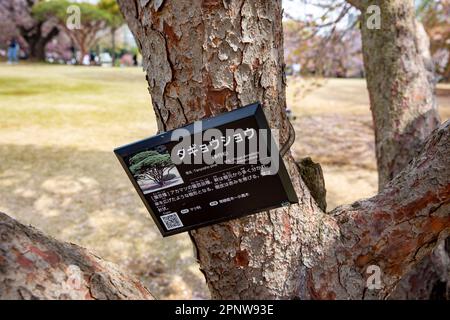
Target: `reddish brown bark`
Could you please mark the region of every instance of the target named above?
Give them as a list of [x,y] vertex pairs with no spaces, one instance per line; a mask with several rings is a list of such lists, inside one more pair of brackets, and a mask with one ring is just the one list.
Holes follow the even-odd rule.
[[[428,63],[429,57],[429,42],[422,26],[416,22],[414,6],[413,1],[388,1],[384,0],[372,1],[360,1],[361,17],[361,27],[364,63],[372,113],[375,131],[375,137],[380,189],[404,168],[407,164],[420,150],[424,141],[428,136],[440,124],[434,93],[434,80],[432,64]],[[380,29],[374,28],[368,20],[374,13],[367,8],[372,5],[377,5],[380,9]]]
[[98,40],[97,35],[99,31],[105,27],[105,22],[100,20],[86,25],[81,29],[72,30],[67,27],[65,21],[60,21],[58,25],[66,32],[79,50],[80,52],[80,56],[77,63],[82,65],[84,57],[88,54],[88,50],[93,47]]
[[[367,77],[367,84],[374,123],[379,182],[379,188],[382,189],[391,179],[397,175],[420,150],[424,141],[440,123],[434,93],[435,82],[434,68],[429,49],[429,39],[422,25],[416,21],[413,1],[388,1],[384,0],[372,1],[360,0],[358,1],[348,1],[361,10],[361,27],[364,63]],[[396,296],[423,299],[431,297],[433,288],[440,285],[446,277],[446,270],[442,273],[438,266],[448,259],[448,254],[444,251],[436,251],[433,257],[425,257],[416,273],[413,269],[399,287]],[[374,15],[374,11],[369,11],[367,7],[377,5],[380,10],[380,27],[375,29],[368,20]]]
[[[327,214],[319,208],[298,172],[298,168],[288,152],[283,158],[299,198],[299,204],[199,229],[191,233],[207,282],[213,298],[338,299],[387,298],[405,275],[428,254],[439,240],[447,237],[450,229],[450,120],[432,133],[416,157],[374,197],[338,208]],[[280,129],[282,143],[288,139],[287,121],[284,115],[284,92],[280,1],[135,1],[119,1],[123,12],[141,48],[153,103],[160,129],[164,130],[258,100],[262,102],[271,127]],[[120,271],[76,246],[57,242],[2,215],[0,219],[0,280],[2,295],[15,298],[150,298],[148,292]],[[373,264],[381,268],[381,288],[375,291],[367,287],[367,270]],[[81,290],[68,289],[62,284],[72,283],[74,265],[82,271]]]
[[[443,230],[449,226],[448,209],[449,166],[445,146],[448,142],[449,123],[438,132],[420,158],[398,176],[384,191],[374,198],[338,209],[331,215],[321,212],[298,172],[297,167],[289,153],[283,158],[300,200],[299,205],[270,211],[193,231],[191,235],[197,250],[200,264],[213,298],[275,298],[280,299],[299,298],[384,298],[389,294],[401,278],[431,247]],[[288,124],[284,115],[285,89],[283,74],[283,45],[280,1],[186,1],[124,1],[119,1],[122,11],[140,47],[153,104],[160,131],[166,130],[256,101],[261,101],[271,127],[280,129],[281,144],[288,140]],[[366,293],[365,268],[371,263],[378,263],[383,269],[383,290]]]
[[58,241],[47,236],[31,227],[24,226],[15,220],[0,212],[0,300],[5,299],[74,299],[78,300],[91,299],[153,299],[152,295],[141,285],[137,279],[127,275],[116,265],[106,262],[86,250],[75,245]]

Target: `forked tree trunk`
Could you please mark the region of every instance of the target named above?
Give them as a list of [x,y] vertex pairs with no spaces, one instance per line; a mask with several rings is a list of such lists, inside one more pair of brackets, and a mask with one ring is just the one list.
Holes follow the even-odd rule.
[[[429,48],[429,39],[422,25],[415,18],[414,2],[409,0],[393,1],[380,0],[376,1],[356,0],[350,2],[361,10],[361,27],[364,63],[375,131],[375,140],[380,190],[405,167],[408,163],[422,148],[424,141],[440,123],[435,98],[435,80],[434,67]],[[445,297],[449,287],[449,265],[448,250],[436,249],[432,257],[428,256],[403,279],[393,296],[400,298],[421,299]],[[373,23],[376,12],[367,8],[374,5],[379,6],[380,20],[379,28]]]
[[[446,123],[431,136],[419,155],[375,197],[339,208],[327,215],[319,209],[299,175],[291,157],[287,154],[284,159],[300,199],[299,206],[267,212],[195,231],[192,235],[198,250],[200,263],[213,297],[234,298],[386,298],[402,277],[428,253],[439,238],[444,238],[449,227],[450,167],[450,123]],[[288,131],[284,114],[284,94],[280,2],[203,2],[177,1],[132,3],[124,0],[122,8],[142,50],[155,110],[159,117],[159,128],[164,130],[258,100],[262,101],[272,127],[281,129],[282,142],[287,140]],[[1,297],[34,298],[149,298],[149,294],[132,280],[104,266],[102,262],[79,248],[59,243],[3,217],[0,221],[1,231]],[[367,267],[374,264],[381,268],[381,290],[369,290],[366,285]],[[78,267],[84,275],[79,282],[72,276],[78,272]],[[55,276],[65,280],[54,283]],[[78,282],[77,289],[73,289],[73,281]]]
[[[362,12],[361,30],[362,36],[363,55],[375,132],[376,152],[379,177],[379,188],[382,189],[393,177],[399,173],[420,150],[424,141],[433,130],[437,128],[440,122],[434,94],[434,78],[432,74],[432,64],[428,63],[425,57],[429,56],[429,44],[422,26],[416,22],[415,15],[414,2],[407,0],[391,1],[379,0],[377,1],[361,1],[360,8]],[[366,11],[369,5],[379,5],[381,15],[380,29],[373,28],[370,19],[373,15],[373,11]]]
[[[200,229],[192,234],[198,250],[200,263],[214,298],[385,298],[391,293],[401,278],[427,254],[438,240],[447,237],[449,228],[450,168],[450,122],[446,122],[430,136],[419,154],[375,197],[338,208],[326,215],[317,206],[299,175],[291,157],[286,155],[285,160],[300,199],[298,205]],[[280,2],[215,2],[181,1],[133,2],[125,0],[120,4],[142,49],[151,93],[161,129],[167,129],[259,99],[263,102],[272,127],[281,128],[282,138],[287,139],[283,112],[284,88],[282,76]],[[150,294],[133,279],[125,275],[113,265],[104,262],[79,247],[59,242],[20,224],[4,215],[0,216],[0,298],[151,298]],[[372,290],[366,286],[367,267],[374,264],[381,268],[381,290]],[[230,72],[228,81],[218,71]]]
[[[283,158],[300,200],[299,205],[270,211],[193,231],[191,235],[198,252],[198,258],[213,298],[283,298],[386,298],[403,275],[425,255],[450,224],[448,217],[450,185],[449,178],[450,164],[448,143],[450,123],[435,133],[417,159],[375,197],[336,209],[329,215],[320,210],[301,178],[289,152]],[[279,130],[282,145],[288,138],[289,132],[285,112],[285,89],[281,11],[281,1],[219,0],[193,0],[139,1],[118,0],[120,7],[140,47],[159,130],[164,131],[256,101],[261,101],[271,127]],[[377,264],[381,268],[383,288],[372,292],[366,288],[367,266]]]

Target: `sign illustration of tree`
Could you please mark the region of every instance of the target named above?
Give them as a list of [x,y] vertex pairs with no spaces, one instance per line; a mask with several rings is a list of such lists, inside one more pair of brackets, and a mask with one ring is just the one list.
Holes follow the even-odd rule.
[[150,180],[154,182],[160,186],[163,186],[171,169],[175,167],[171,160],[169,154],[162,154],[156,151],[151,151],[147,151],[141,152],[133,156],[130,160],[130,169],[131,173],[135,176],[138,181],[146,180]]

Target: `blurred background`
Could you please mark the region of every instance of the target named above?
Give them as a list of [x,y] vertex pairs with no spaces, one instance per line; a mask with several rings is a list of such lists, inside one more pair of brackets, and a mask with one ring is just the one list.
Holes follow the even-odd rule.
[[[0,0],[0,210],[26,224],[31,224],[61,240],[77,243],[137,274],[158,298],[202,299],[209,297],[203,279],[193,257],[190,240],[185,234],[163,239],[112,152],[115,147],[156,134],[157,128],[138,49],[131,33],[122,18],[114,0],[86,1],[40,0]],[[377,179],[373,131],[361,52],[361,43],[356,12],[345,1],[311,0],[284,0],[285,57],[288,83],[287,90],[288,109],[297,137],[292,152],[297,159],[309,156],[323,167],[327,191],[328,211],[339,205],[376,194]],[[430,49],[435,63],[437,86],[436,92],[442,121],[450,118],[450,1],[416,1],[417,17],[424,27],[430,39]]]

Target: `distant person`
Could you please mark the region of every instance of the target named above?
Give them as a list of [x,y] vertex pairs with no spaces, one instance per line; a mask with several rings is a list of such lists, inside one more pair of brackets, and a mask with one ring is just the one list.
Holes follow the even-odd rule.
[[138,66],[137,54],[134,54],[133,57],[133,64],[134,66]]
[[18,63],[18,58],[20,47],[18,41],[17,42],[16,38],[12,38],[8,46],[8,51],[7,55],[8,59],[7,63],[10,64],[14,64]]
[[95,59],[96,57],[94,52],[92,50],[89,55],[89,61],[90,63],[88,64],[93,65],[97,64],[96,63],[96,59]]
[[76,50],[74,46],[72,44],[70,47],[71,56],[71,60],[70,60],[72,64],[76,64]]

